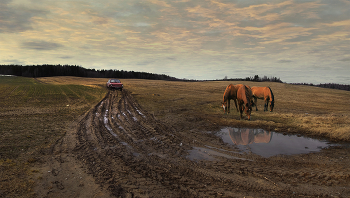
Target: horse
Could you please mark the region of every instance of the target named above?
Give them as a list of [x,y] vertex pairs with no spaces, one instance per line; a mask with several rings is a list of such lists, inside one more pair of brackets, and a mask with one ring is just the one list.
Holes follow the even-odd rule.
[[251,103],[252,97],[252,92],[249,86],[244,85],[240,87],[239,88],[237,91],[237,100],[239,107],[240,115],[240,119],[243,119],[243,111],[245,112],[248,118],[249,121],[250,119],[250,118],[252,107],[252,101]]
[[268,106],[270,102],[270,112],[272,112],[274,107],[274,96],[272,91],[270,87],[253,87],[251,88],[254,100],[255,105],[256,107],[256,111],[258,111],[257,104],[257,99],[263,99],[265,103],[264,107],[264,111],[268,111]]
[[244,86],[241,84],[235,85],[232,84],[228,85],[223,95],[223,98],[222,107],[224,111],[225,114],[227,108],[227,113],[231,112],[230,111],[230,100],[233,100],[237,110],[237,112],[239,111],[238,109],[236,99],[237,101],[237,91],[239,87]]

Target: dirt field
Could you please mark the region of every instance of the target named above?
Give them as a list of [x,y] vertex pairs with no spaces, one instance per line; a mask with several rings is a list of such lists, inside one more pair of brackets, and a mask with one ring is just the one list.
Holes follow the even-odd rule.
[[[274,92],[276,100],[274,112],[263,112],[262,101],[258,101],[260,111],[252,112],[252,121],[239,120],[239,115],[233,107],[230,114],[225,115],[220,107],[223,91],[230,82],[201,82],[195,83],[137,80],[122,80],[125,88],[122,92],[114,90],[108,91],[105,97],[88,111],[65,126],[66,133],[51,146],[42,150],[41,158],[31,165],[30,178],[35,188],[26,196],[33,197],[350,197],[350,170],[349,147],[330,147],[320,152],[296,155],[282,155],[266,158],[250,153],[241,153],[237,147],[225,143],[215,134],[224,126],[262,128],[266,130],[298,134],[316,137],[325,137],[335,140],[348,141],[350,136],[349,125],[349,106],[340,105],[350,97],[349,92],[299,86],[294,86],[278,83],[256,83],[248,82],[250,86],[269,85]],[[90,79],[87,84],[85,79],[66,77],[38,79],[42,82],[54,84],[83,84],[87,86],[97,86],[104,85],[106,79]],[[193,153],[204,156],[204,160],[191,160],[189,156]],[[331,94],[336,96],[332,102],[324,98]],[[290,91],[298,95],[297,99],[291,99]],[[317,94],[318,98],[309,96]]]
[[[188,99],[181,95],[181,87],[177,88],[179,94],[171,99],[164,100],[162,86],[155,89],[148,89],[148,97],[141,97],[146,93],[141,90],[137,93],[134,88],[138,84],[130,82],[129,87],[122,92],[118,91],[109,91],[103,100],[78,120],[72,123],[65,136],[56,143],[46,157],[45,163],[36,168],[37,172],[33,177],[40,178],[35,189],[37,197],[350,197],[350,168],[349,149],[342,147],[332,147],[317,153],[287,156],[274,156],[267,159],[251,153],[241,154],[237,148],[224,143],[214,133],[226,124],[231,124],[231,120],[238,125],[247,126],[253,126],[261,124],[263,128],[270,124],[275,128],[282,130],[278,123],[256,119],[250,122],[245,120],[238,120],[239,114],[233,111],[232,117],[217,113],[210,117],[206,109],[200,112],[193,112],[191,107],[174,108],[185,104],[173,104],[179,102],[188,103]],[[214,155],[214,160],[189,160],[189,152],[199,148],[210,148],[223,156]],[[197,101],[193,99],[190,103],[209,107],[212,103],[205,100]],[[155,107],[150,102],[145,105],[139,101],[148,100],[151,98],[160,105]],[[260,112],[256,117],[262,116],[264,112]],[[166,109],[161,106],[166,105],[171,108]],[[274,111],[279,111],[277,106]]]

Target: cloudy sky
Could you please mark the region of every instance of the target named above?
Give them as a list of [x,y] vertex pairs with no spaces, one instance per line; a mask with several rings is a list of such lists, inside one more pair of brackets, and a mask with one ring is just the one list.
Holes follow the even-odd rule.
[[350,84],[350,0],[182,0],[61,0],[0,0],[0,64],[18,64],[22,65],[43,64],[60,64],[79,65],[86,68],[130,70],[165,74],[179,78],[196,79],[207,79],[238,78],[257,75],[280,77],[283,82],[298,82],[321,83],[333,82],[345,84]]

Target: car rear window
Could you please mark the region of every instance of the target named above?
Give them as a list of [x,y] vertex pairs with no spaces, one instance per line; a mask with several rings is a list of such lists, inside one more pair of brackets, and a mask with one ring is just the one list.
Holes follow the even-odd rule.
[[120,83],[120,80],[114,80],[116,79],[112,80],[109,82],[116,83]]

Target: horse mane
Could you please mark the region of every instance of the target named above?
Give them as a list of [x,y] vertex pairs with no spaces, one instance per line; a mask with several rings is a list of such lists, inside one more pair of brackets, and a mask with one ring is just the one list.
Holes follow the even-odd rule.
[[223,100],[224,98],[224,101],[228,100],[230,98],[231,90],[235,88],[234,85],[230,84],[231,85],[228,85],[224,93]]
[[243,99],[248,100],[243,102],[250,104],[248,105],[252,105],[250,103],[250,99],[251,95],[250,97],[251,93],[249,91],[248,87],[245,85],[244,84],[245,98]]
[[274,96],[272,91],[270,87],[268,87],[270,91],[271,97],[271,101],[275,102],[274,101]]
[[223,98],[224,102],[223,100],[224,103],[227,99],[228,101],[229,89],[230,85],[228,85],[225,90]]

